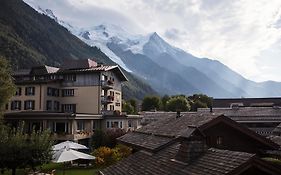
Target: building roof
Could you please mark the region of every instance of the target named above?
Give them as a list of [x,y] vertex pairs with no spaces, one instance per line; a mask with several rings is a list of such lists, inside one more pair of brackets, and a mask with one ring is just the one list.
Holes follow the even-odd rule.
[[[118,138],[118,141],[134,146],[136,148],[143,147],[143,144],[138,140],[142,140],[142,142],[146,142],[155,147],[151,147],[151,151],[162,148],[165,143],[163,140],[163,145],[161,145],[162,142],[159,142],[159,137],[166,137],[173,138],[174,141],[180,137],[188,137],[193,134],[195,128],[199,130],[200,132],[204,133],[204,129],[205,130],[217,124],[218,123],[222,122],[235,129],[265,145],[269,148],[274,149],[278,148],[279,146],[271,141],[249,129],[245,127],[242,127],[236,122],[223,115],[220,115],[212,113],[205,114],[201,113],[185,113],[187,114],[182,114],[182,116],[176,119],[176,115],[165,118],[155,122],[153,122],[137,130],[132,132],[130,136],[125,136]],[[158,137],[150,137],[146,135],[158,136]],[[171,142],[171,140],[170,140],[166,142]],[[145,149],[149,149],[146,146]],[[158,138],[154,140],[153,138]]]
[[221,98],[213,99],[213,100],[212,104],[214,108],[226,108],[231,107],[231,104],[239,104],[241,107],[241,105],[245,107],[256,106],[280,106],[281,104],[281,97],[271,97],[269,98]]
[[[139,151],[115,164],[102,170],[99,174],[108,175],[144,175],[142,174],[150,175],[154,175],[165,174],[170,175],[174,174],[181,175],[204,175],[208,174],[213,175],[221,175],[234,174],[234,172],[242,171],[244,169],[241,167],[248,167],[253,164],[254,160],[256,159],[255,155],[243,152],[230,151],[226,150],[221,150],[213,148],[208,149],[205,153],[196,160],[188,164],[175,160],[175,157],[179,149],[180,145],[179,143],[175,143],[155,153],[149,153],[145,151]],[[264,166],[267,163],[263,162]],[[275,170],[276,171],[280,172],[281,171]]]
[[[247,123],[248,122],[281,122],[281,108],[279,107],[236,107],[232,108],[214,108],[212,109],[213,113],[217,114],[222,114],[230,118],[235,121],[243,122]],[[210,113],[209,109],[203,108],[199,108],[197,113]]]
[[63,63],[61,68],[64,69],[83,69],[88,68],[97,67],[98,64],[94,61],[90,59],[86,59],[76,60],[69,59],[67,60]]
[[121,81],[128,81],[127,77],[125,75],[118,65],[110,66],[112,65],[99,65],[94,61],[89,59],[86,59],[82,60],[69,60],[64,63],[61,68],[53,67],[45,65],[33,67],[30,69],[24,69],[13,72],[13,76],[24,76],[37,75],[58,74],[79,73],[95,72],[108,71],[112,71],[119,77]]
[[159,136],[150,134],[146,134],[135,132],[133,133],[129,133],[119,137],[119,141],[128,144],[126,145],[131,145],[135,147],[140,147],[138,148],[145,149],[151,151],[156,151],[163,146],[167,144],[168,144],[174,140],[174,138],[168,137]]
[[220,115],[208,114],[187,113],[183,114],[182,113],[180,118],[176,118],[176,114],[170,115],[170,116],[156,122],[154,122],[139,129],[138,132],[155,134],[156,135],[160,135],[164,136],[173,137],[179,136],[179,132],[180,133],[188,128],[189,126],[194,127],[199,127],[218,117]]

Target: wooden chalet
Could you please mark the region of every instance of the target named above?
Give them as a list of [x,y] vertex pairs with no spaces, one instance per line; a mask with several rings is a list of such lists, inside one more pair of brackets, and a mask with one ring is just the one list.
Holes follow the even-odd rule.
[[219,175],[225,174],[230,175],[259,174],[270,175],[281,174],[281,170],[262,160],[258,157],[269,151],[277,150],[279,146],[270,140],[263,137],[223,115],[186,113],[183,115],[176,115],[162,119],[147,125],[135,131],[118,138],[119,142],[131,146],[137,151],[127,158],[101,171],[100,175],[127,174],[137,175],[144,174],[150,175],[163,174],[193,175],[214,174]]

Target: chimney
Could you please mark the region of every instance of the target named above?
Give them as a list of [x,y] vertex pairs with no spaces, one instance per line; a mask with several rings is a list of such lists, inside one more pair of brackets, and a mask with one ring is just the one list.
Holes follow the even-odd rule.
[[207,147],[205,143],[204,139],[200,140],[196,139],[192,140],[194,139],[186,139],[182,141],[179,149],[176,155],[175,160],[183,163],[188,164],[192,162],[201,156],[207,149]]
[[179,110],[178,109],[176,116],[176,118],[180,118],[181,116],[181,114]]

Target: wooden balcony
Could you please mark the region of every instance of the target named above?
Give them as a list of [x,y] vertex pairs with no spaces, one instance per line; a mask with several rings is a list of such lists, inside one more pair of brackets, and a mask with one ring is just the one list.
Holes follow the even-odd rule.
[[101,81],[101,83],[102,89],[106,90],[111,89],[114,87],[114,81],[110,80],[105,80]]
[[114,99],[114,96],[109,96],[111,95],[107,96],[102,96],[101,99],[102,104],[106,104],[113,103]]

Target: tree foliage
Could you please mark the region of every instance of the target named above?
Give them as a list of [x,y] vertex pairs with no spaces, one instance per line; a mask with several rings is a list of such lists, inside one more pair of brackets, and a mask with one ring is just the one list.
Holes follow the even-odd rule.
[[0,57],[0,110],[2,111],[5,105],[12,96],[14,94],[15,88],[12,78],[11,73],[11,68],[8,62],[4,57]]
[[200,94],[195,94],[193,95],[188,97],[189,100],[191,105],[191,111],[197,111],[198,108],[204,108],[211,107],[212,103],[212,98],[207,96],[208,95]]
[[35,169],[36,166],[41,165],[50,161],[52,156],[51,149],[53,143],[51,140],[49,131],[37,132],[34,129],[30,136],[24,132],[23,125],[17,128],[12,128],[3,124],[0,124],[0,138],[1,136],[0,145],[0,169],[4,170],[5,169],[11,169],[13,175],[16,173],[16,168],[22,168],[29,167]]
[[190,106],[188,101],[185,96],[175,96],[173,97],[172,97],[167,101],[166,106],[167,110],[170,111],[188,111],[190,110]]
[[145,111],[155,110],[159,110],[161,106],[161,101],[159,97],[157,96],[147,96],[143,99],[142,104],[142,110]]
[[96,165],[100,167],[104,166],[108,166],[127,157],[132,153],[132,149],[131,148],[124,145],[117,144],[116,147],[112,148],[106,147],[105,146],[97,148],[92,154],[96,157],[95,161]]
[[161,110],[166,111],[167,111],[167,106],[166,108],[167,101],[171,98],[169,97],[171,96],[165,95],[161,98],[161,101],[162,105]]
[[125,130],[119,128],[115,128],[113,129],[107,129],[105,132],[101,130],[96,130],[93,136],[92,137],[92,148],[95,149],[99,148],[100,147],[104,146],[112,148],[116,146],[117,143],[116,138],[117,138],[125,134],[126,133]]

